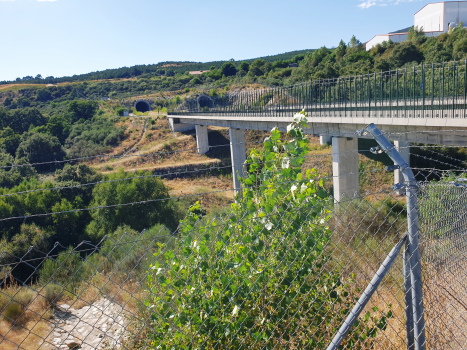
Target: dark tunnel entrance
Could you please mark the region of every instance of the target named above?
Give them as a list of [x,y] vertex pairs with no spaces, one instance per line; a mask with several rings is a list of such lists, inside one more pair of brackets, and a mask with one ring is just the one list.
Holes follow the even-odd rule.
[[151,110],[149,103],[145,101],[138,101],[135,105],[135,109],[139,112],[147,112]]
[[212,99],[208,96],[206,95],[202,95],[198,97],[198,101],[200,109],[201,108],[208,107],[208,108],[212,108],[214,107],[214,103]]

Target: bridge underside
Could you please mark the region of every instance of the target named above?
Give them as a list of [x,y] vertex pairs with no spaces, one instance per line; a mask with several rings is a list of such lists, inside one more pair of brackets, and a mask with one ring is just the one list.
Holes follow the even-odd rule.
[[[368,124],[375,123],[395,145],[407,162],[410,162],[410,143],[418,143],[457,146],[467,146],[467,119],[461,118],[390,118],[355,116],[342,117],[336,116],[316,116],[312,114],[308,119],[308,127],[304,133],[320,137],[323,142],[332,143],[334,196],[336,202],[345,198],[355,198],[359,197],[358,154],[358,138],[373,138],[369,135],[357,134],[357,130],[364,129]],[[269,131],[275,127],[284,132],[289,124],[294,120],[290,109],[287,116],[271,116],[271,113],[246,115],[212,114],[182,115],[178,114],[168,117],[172,124],[196,127],[199,153],[206,153],[209,149],[207,133],[207,126],[230,127],[232,164],[234,180],[234,187],[237,193],[239,189],[238,177],[243,175],[240,170],[246,159],[243,130],[256,130]],[[396,170],[394,178],[396,183],[403,181],[401,174]]]
[[[309,128],[304,130],[308,134],[318,136],[325,135],[339,137],[356,137],[356,131],[364,128],[369,124],[373,123],[386,133],[389,139],[406,142],[456,146],[467,146],[467,119],[461,118],[378,118],[369,117],[312,117],[307,118]],[[188,116],[176,115],[180,123],[185,124],[227,127],[237,129],[270,131],[274,126],[285,132],[287,126],[293,121],[293,117],[249,116],[207,115]],[[357,136],[363,138],[372,138],[369,136]]]

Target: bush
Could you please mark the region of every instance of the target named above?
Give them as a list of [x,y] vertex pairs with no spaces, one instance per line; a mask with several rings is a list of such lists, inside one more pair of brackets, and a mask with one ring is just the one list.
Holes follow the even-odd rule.
[[44,297],[50,305],[54,305],[55,304],[59,301],[63,294],[64,288],[61,286],[54,283],[49,283],[45,286],[44,291]]
[[27,308],[31,303],[35,297],[35,293],[27,287],[24,287],[20,289],[12,288],[6,291],[13,295],[8,295],[2,294],[0,301],[2,309],[2,314],[7,322],[16,324],[23,323],[27,321],[27,317],[25,316],[25,312]]
[[[305,115],[299,114],[288,128],[288,139],[282,142],[280,133],[276,127],[264,144],[265,151],[253,150],[246,162],[248,176],[242,180],[242,193],[237,197],[225,222],[219,219],[202,223],[198,214],[200,207],[198,203],[191,208],[187,217],[180,225],[180,239],[177,249],[169,249],[161,243],[149,280],[152,297],[147,304],[153,311],[154,329],[151,346],[158,349],[190,348],[193,344],[202,349],[264,349],[283,348],[286,342],[296,349],[313,349],[326,347],[355,303],[353,280],[342,281],[337,271],[330,268],[332,257],[326,249],[331,233],[325,222],[330,214],[327,206],[332,200],[325,190],[323,181],[317,179],[316,170],[300,171],[309,150],[309,143],[301,127],[306,125]],[[368,313],[356,323],[354,331],[349,334],[343,344],[346,349],[370,347],[380,329],[385,329],[387,318],[392,317],[390,311],[375,318]]]
[[147,172],[126,173],[122,170],[117,171],[119,172],[107,175],[106,180],[115,180],[128,178],[128,180],[116,181],[100,184],[94,187],[93,192],[93,200],[90,205],[91,207],[98,206],[147,201],[150,201],[147,203],[114,207],[92,212],[91,215],[93,220],[86,229],[90,238],[99,239],[105,235],[114,232],[120,225],[127,225],[138,231],[145,229],[159,223],[163,223],[172,228],[176,227],[178,222],[174,216],[173,201],[167,201],[163,199],[169,198],[168,190],[160,179],[152,177],[136,178],[134,176],[147,176],[152,174]]
[[17,323],[18,320],[19,322],[19,318],[24,314],[25,310],[24,306],[23,306],[16,302],[12,301],[4,308],[2,314],[6,321],[7,321],[11,323]]
[[[30,163],[36,163],[60,161],[64,158],[65,154],[58,138],[47,134],[30,132],[22,135],[22,140],[16,152],[16,159],[25,159]],[[45,164],[37,166],[38,171],[42,171],[47,170],[54,166],[53,162],[52,164]]]
[[96,101],[71,101],[68,107],[67,111],[71,118],[72,122],[75,122],[81,119],[86,120],[90,119],[98,112],[99,106]]
[[39,271],[39,280],[42,285],[46,286],[52,284],[60,285],[64,290],[69,292],[74,293],[85,276],[83,274],[84,270],[82,268],[82,261],[78,253],[76,253],[71,247],[65,252],[60,254],[56,259],[48,258],[44,263],[42,267]]
[[123,138],[124,128],[115,126],[115,124],[102,118],[98,118],[93,120],[74,124],[66,141],[66,146],[67,152],[70,157],[86,157],[104,153],[109,150],[111,146],[117,145]]
[[121,107],[117,107],[115,111],[118,116],[123,116],[126,109],[127,108]]

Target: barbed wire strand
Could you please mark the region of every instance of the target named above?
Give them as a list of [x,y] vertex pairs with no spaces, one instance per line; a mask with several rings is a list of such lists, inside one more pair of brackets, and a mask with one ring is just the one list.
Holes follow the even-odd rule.
[[[0,223],[1,222],[17,219],[22,219],[24,220],[30,218],[72,213],[113,208],[126,206],[143,204],[159,202],[171,200],[176,200],[191,197],[213,194],[221,193],[231,191],[237,191],[242,189],[240,188],[228,188],[230,189],[219,190],[200,193],[183,195],[183,196],[164,198],[151,199],[126,203],[112,204],[114,205],[99,206],[83,208],[79,208],[70,210],[28,215],[19,216],[4,218],[0,219]],[[367,171],[343,174],[336,176],[324,176],[313,180],[330,179],[336,177],[349,176],[370,173],[381,172],[386,170],[384,169],[375,169]],[[298,182],[297,180],[288,181],[275,183],[275,185]],[[263,186],[261,185],[254,185],[252,186],[247,186],[250,188]]]

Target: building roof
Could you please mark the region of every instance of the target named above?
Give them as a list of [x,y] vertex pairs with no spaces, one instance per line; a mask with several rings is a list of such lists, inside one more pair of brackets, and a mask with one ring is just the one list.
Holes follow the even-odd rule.
[[404,34],[408,33],[411,27],[409,27],[396,31],[388,33],[389,34]]
[[[415,15],[421,11],[426,7],[433,4],[445,3],[448,2],[448,1],[444,1],[442,2],[435,2],[427,4],[424,6],[418,11],[413,15]],[[467,2],[467,1],[449,1],[450,2]]]

